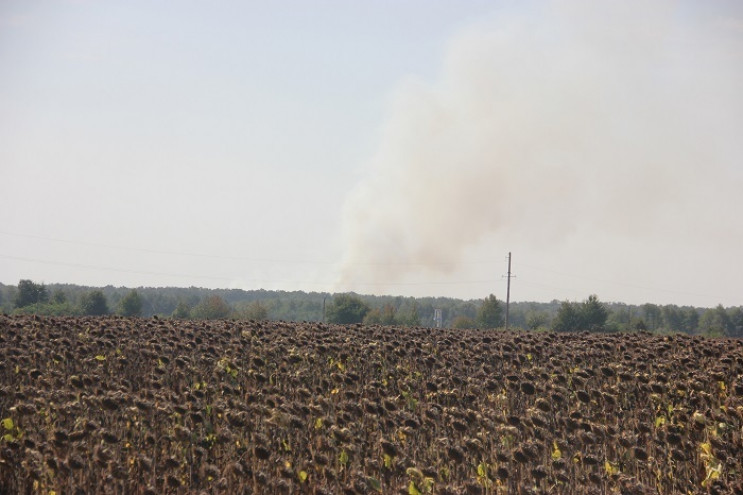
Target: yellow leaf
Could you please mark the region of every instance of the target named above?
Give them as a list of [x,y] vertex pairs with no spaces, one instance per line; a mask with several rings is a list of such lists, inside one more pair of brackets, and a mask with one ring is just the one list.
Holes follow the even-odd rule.
[[102,355],[97,355],[96,354],[95,359],[101,362],[106,360],[106,356]]
[[700,444],[700,446],[699,446],[703,456],[710,457],[712,456],[711,445],[709,442],[705,442]]
[[308,474],[306,471],[303,470],[298,473],[298,477],[300,481],[300,482],[304,483],[307,480]]
[[663,425],[665,424],[666,420],[664,416],[658,416],[655,421],[655,427],[658,428]]
[[701,486],[705,487],[712,481],[716,480],[720,477],[722,468],[722,464],[718,462],[717,464],[711,464],[707,466],[707,474],[705,480],[702,481]]
[[606,462],[605,460],[605,469],[606,473],[610,476],[615,475],[620,473],[618,466],[614,464],[607,460]]
[[425,477],[423,480],[422,484],[421,489],[424,493],[431,493],[434,483],[434,482],[433,478],[429,477]]
[[561,459],[562,455],[562,454],[558,446],[556,441],[554,441],[553,444],[552,454],[551,455],[553,460],[557,460]]
[[314,427],[316,429],[321,429],[323,426],[323,419],[320,417],[315,420]]
[[390,469],[392,465],[393,460],[391,456],[387,454],[384,454],[383,461],[384,467],[388,469]]
[[6,418],[2,420],[2,422],[3,428],[7,430],[12,430],[14,427],[14,423],[12,418]]
[[408,494],[411,495],[421,495],[421,493],[413,481],[410,481],[409,485],[408,486]]
[[339,393],[339,389],[337,388],[333,388],[335,389],[331,390],[331,394],[334,395]]

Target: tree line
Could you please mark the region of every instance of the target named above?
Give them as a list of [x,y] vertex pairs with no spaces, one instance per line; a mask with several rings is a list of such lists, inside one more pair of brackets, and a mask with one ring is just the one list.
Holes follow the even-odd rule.
[[[351,324],[417,326],[459,328],[498,328],[504,325],[505,303],[492,294],[480,300],[465,300],[449,298],[360,295],[355,293],[335,294],[319,292],[188,288],[162,288],[88,287],[69,284],[43,284],[21,279],[17,286],[0,284],[0,311],[7,313],[37,314],[54,316],[118,314],[128,316],[192,319],[221,319],[225,318],[263,320],[306,321]],[[687,306],[645,304],[635,305],[602,302],[596,295],[590,295],[584,301],[514,302],[509,306],[509,322],[511,327],[535,331],[578,331],[609,332],[639,330],[668,333],[677,332],[715,336],[743,337],[743,307],[698,308]],[[442,317],[440,322],[434,321],[437,309]]]

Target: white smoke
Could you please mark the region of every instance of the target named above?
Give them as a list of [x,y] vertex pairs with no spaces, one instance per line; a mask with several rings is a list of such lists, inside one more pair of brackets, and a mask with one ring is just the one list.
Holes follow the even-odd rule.
[[341,285],[393,282],[414,271],[455,271],[468,249],[490,235],[531,244],[562,242],[568,235],[669,238],[710,216],[729,218],[736,236],[742,234],[730,211],[740,175],[733,171],[743,155],[743,76],[743,23],[740,18],[692,12],[675,2],[589,2],[561,1],[524,7],[468,30],[450,42],[440,77],[434,83],[406,80],[394,96],[379,148],[371,162],[368,176],[348,197],[344,213],[345,252]]

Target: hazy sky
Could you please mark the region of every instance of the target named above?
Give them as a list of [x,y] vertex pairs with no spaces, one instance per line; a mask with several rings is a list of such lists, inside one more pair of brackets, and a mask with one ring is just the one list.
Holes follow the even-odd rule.
[[92,285],[229,287],[481,298],[490,293],[505,299],[506,254],[513,252],[512,300],[581,300],[594,293],[606,301],[671,303],[703,306],[743,304],[743,5],[736,1],[398,1],[48,1],[0,1],[0,282],[15,284],[19,279]]

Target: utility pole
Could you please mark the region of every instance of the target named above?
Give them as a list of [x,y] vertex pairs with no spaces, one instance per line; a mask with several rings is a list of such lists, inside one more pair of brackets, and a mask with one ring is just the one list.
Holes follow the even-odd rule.
[[505,328],[508,332],[509,324],[509,316],[510,294],[510,284],[512,276],[511,271],[511,253],[512,252],[508,252],[508,257],[507,288],[506,306],[505,323]]

